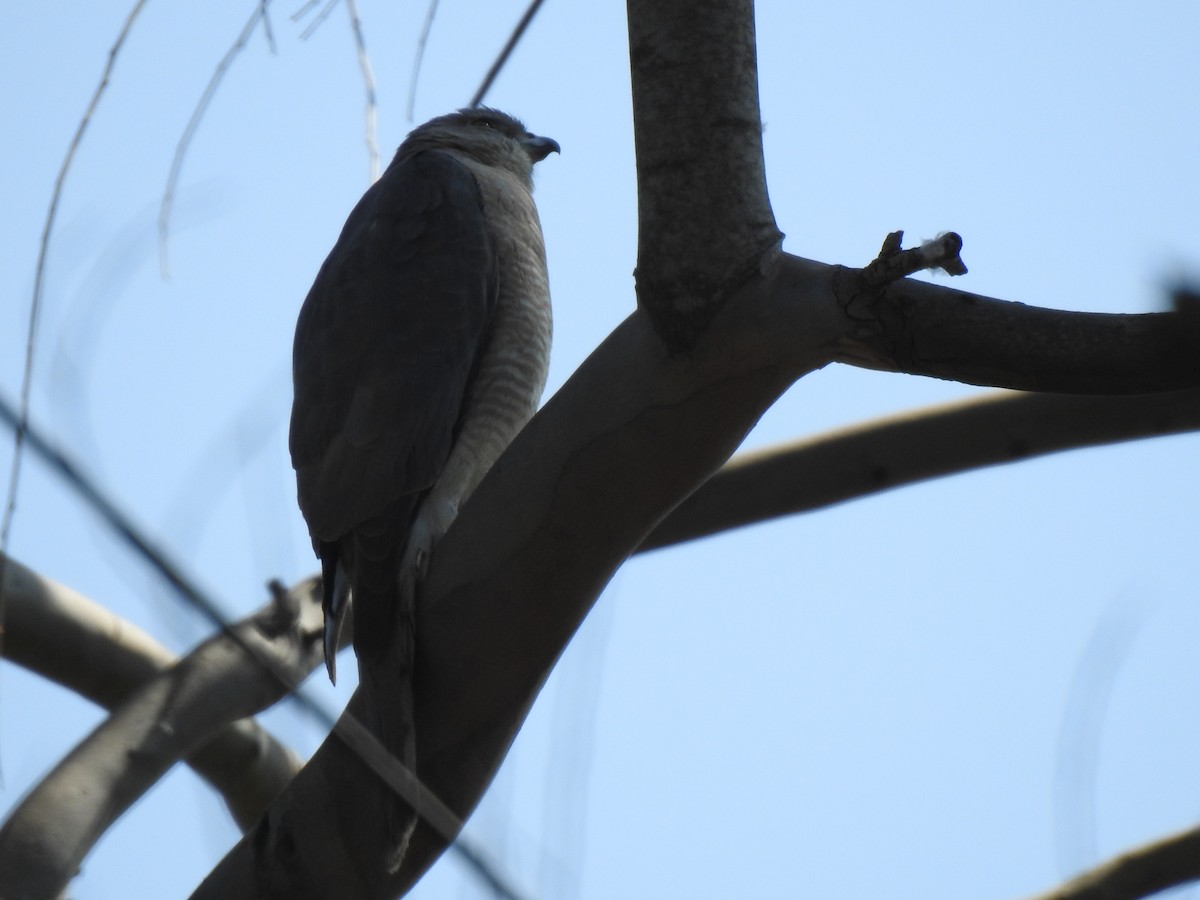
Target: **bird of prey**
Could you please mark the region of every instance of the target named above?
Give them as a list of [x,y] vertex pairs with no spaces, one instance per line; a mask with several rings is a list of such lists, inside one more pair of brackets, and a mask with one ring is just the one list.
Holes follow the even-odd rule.
[[[324,576],[325,658],[333,680],[339,628],[349,593],[354,606],[354,644],[363,688],[374,693],[374,704],[404,702],[393,694],[409,691],[414,634],[411,588],[434,546],[480,480],[535,411],[546,381],[551,334],[551,315],[543,235],[532,195],[532,166],[560,148],[554,140],[529,133],[519,120],[495,110],[475,107],[433,119],[410,132],[386,171],[354,208],[302,306],[296,329],[293,360],[294,396],[289,443],[298,484],[298,497]],[[376,733],[394,755],[412,758],[412,734],[384,734]]]

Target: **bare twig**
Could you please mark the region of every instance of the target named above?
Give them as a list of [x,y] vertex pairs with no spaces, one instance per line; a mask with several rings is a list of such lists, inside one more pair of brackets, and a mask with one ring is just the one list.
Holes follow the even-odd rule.
[[266,22],[266,5],[269,0],[262,0],[248,19],[237,37],[215,68],[177,144],[161,202],[158,220],[160,268],[163,278],[169,275],[168,247],[170,218],[183,163],[199,125],[229,68],[233,61],[244,48],[255,28],[261,22]]
[[[171,556],[169,552],[148,536],[147,532],[94,482],[75,461],[36,431],[31,425],[26,425],[28,446],[82,497],[84,501],[119,538],[170,586],[176,596],[189,606],[198,611],[217,629],[225,629],[230,621],[217,602],[204,591],[197,584]],[[332,727],[334,719],[316,700],[303,691],[296,691],[297,702],[327,728]],[[0,421],[14,428],[17,419],[9,404],[0,396]]]
[[[320,10],[312,22],[301,32],[301,40],[307,40],[328,17],[336,6],[338,0],[328,0],[324,7]],[[302,15],[307,13],[316,3],[311,2],[305,4],[301,11],[292,17],[294,20],[299,19]]]
[[291,21],[297,22],[306,15],[307,15],[309,11],[317,5],[317,0],[306,0],[306,2],[290,16]]
[[495,60],[468,105],[473,108],[480,105],[525,32],[542,5],[543,0],[531,0],[531,3],[515,27],[508,40]]
[[418,39],[406,107],[406,115],[409,122],[413,122],[416,93],[419,75],[428,41],[429,36],[438,5],[438,0],[430,0],[425,19]]
[[269,50],[273,55],[277,55],[277,46],[269,14],[269,5],[272,0],[259,0],[259,7],[265,38],[267,42]]
[[[145,5],[146,0],[136,0],[109,51],[107,61],[98,83],[71,140],[55,181],[40,242],[31,300],[26,342],[25,361],[19,398],[19,410],[14,423],[14,446],[0,534],[0,586],[4,585],[4,566],[16,504],[24,447],[27,434],[38,322],[40,313],[49,244],[66,178],[85,131],[109,83],[116,61],[137,17]],[[4,596],[0,587],[0,642],[3,634]]]
[[363,30],[356,0],[345,0],[356,47],[357,57],[362,75],[366,95],[365,118],[365,136],[369,159],[369,177],[372,184],[379,178],[380,160],[376,131],[377,117],[376,84],[369,56],[366,48]]
[[[199,611],[217,628],[224,628],[228,621],[216,602],[205,593],[171,558],[167,551],[155,543],[137,523],[96,485],[78,464],[27,423],[26,438],[29,447],[55,471],[61,479],[71,486],[110,529],[171,586],[175,593],[188,605]],[[5,399],[0,396],[0,421],[15,428],[19,420]]]
[[[371,183],[378,179],[380,168],[380,157],[377,138],[377,94],[376,83],[369,55],[367,51],[357,0],[346,0],[346,6],[354,39],[358,61],[362,75],[366,97],[365,114],[365,137],[369,161],[369,179]],[[339,0],[328,0],[315,17],[301,32],[301,40],[307,40],[328,17],[336,6]],[[310,0],[291,17],[296,22],[315,7],[315,0]]]

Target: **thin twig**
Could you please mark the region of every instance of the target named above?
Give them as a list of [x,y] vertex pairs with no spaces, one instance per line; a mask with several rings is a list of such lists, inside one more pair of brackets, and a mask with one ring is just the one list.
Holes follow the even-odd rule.
[[407,120],[411,123],[414,117],[415,100],[419,76],[429,36],[438,5],[438,0],[430,0],[421,32],[418,39],[415,58],[411,77],[406,110]]
[[346,5],[355,42],[357,56],[363,79],[366,96],[365,121],[365,137],[369,158],[369,182],[373,183],[379,178],[380,160],[376,131],[377,110],[376,85],[369,56],[366,48],[364,36],[356,0],[346,0]]
[[[87,475],[79,465],[27,422],[25,439],[28,447],[82,498],[86,505],[99,515],[103,523],[169,584],[175,594],[187,604],[198,611],[217,629],[227,629],[230,621],[216,601],[205,593],[170,557],[169,553],[153,541],[136,522]],[[332,727],[335,718],[316,701],[297,689],[296,696],[299,703],[325,727]],[[15,429],[20,419],[5,397],[0,396],[0,422]]]
[[473,107],[479,106],[530,24],[542,5],[543,0],[532,0],[525,13],[515,27],[506,44],[492,65],[468,106]]
[[[378,179],[380,170],[380,158],[377,139],[377,108],[376,83],[366,45],[356,0],[346,0],[346,6],[355,43],[358,60],[363,79],[366,96],[365,121],[365,140],[367,145],[369,161],[369,179],[372,184]],[[337,4],[337,0],[329,0],[301,34],[302,40],[307,40],[325,20]],[[292,17],[296,21],[316,4],[309,2]]]
[[169,224],[177,186],[183,163],[199,125],[218,87],[236,56],[243,50],[250,36],[260,21],[265,21],[265,2],[257,6],[238,36],[216,67],[177,144],[161,202],[158,220],[160,268],[163,278],[169,275],[168,247],[169,235]]
[[0,527],[0,641],[3,633],[3,591],[5,563],[16,506],[24,448],[27,438],[37,332],[49,244],[66,178],[85,131],[108,85],[120,51],[146,1],[136,0],[108,54],[108,58],[99,81],[72,138],[56,178],[42,233],[36,265],[33,292],[31,297],[24,366],[19,399],[19,410],[12,425],[14,432],[13,452],[2,523]]
[[277,46],[269,15],[269,8],[270,0],[260,0],[259,7],[265,38],[267,42],[269,50],[272,55],[277,55]]
[[[337,3],[337,0],[329,0],[326,4],[320,11],[315,18],[304,30],[301,34],[301,40],[307,40],[315,31],[329,16]],[[306,12],[310,8],[315,4],[309,3],[304,8]]]
[[303,5],[290,16],[291,22],[297,22],[307,14],[317,4],[317,0],[308,0]]

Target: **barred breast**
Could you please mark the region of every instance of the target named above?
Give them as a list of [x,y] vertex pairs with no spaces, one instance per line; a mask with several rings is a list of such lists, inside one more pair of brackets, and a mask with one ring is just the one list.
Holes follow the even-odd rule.
[[550,354],[552,318],[543,238],[540,221],[527,183],[510,173],[469,164],[480,183],[490,236],[498,258],[499,294],[484,350],[468,393],[455,444],[438,480],[419,512],[410,540],[410,556],[428,549],[449,527],[465,500],[536,411],[547,377]]

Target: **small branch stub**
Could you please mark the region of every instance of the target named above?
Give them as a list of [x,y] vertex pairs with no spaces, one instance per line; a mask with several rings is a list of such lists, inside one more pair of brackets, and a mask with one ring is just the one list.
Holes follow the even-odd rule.
[[905,250],[901,249],[904,231],[895,231],[886,237],[879,254],[862,272],[862,277],[870,287],[882,287],[922,270],[941,269],[951,275],[963,275],[968,271],[961,258],[962,238],[955,232],[946,232],[916,248]]

